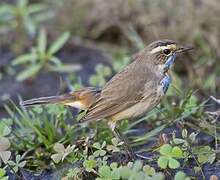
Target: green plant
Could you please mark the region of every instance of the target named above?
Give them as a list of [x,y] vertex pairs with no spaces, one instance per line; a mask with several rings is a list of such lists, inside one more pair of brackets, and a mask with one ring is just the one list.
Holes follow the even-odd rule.
[[33,78],[43,69],[45,69],[51,71],[60,71],[65,70],[65,66],[64,66],[61,61],[56,55],[56,54],[63,46],[70,36],[71,35],[67,32],[63,34],[59,37],[48,47],[47,46],[47,39],[45,30],[42,29],[39,34],[37,41],[37,46],[32,48],[31,52],[20,56],[15,59],[12,61],[12,65],[25,65],[26,67],[23,71],[19,73],[16,79],[19,81],[22,81],[28,78]]
[[59,143],[56,143],[53,148],[55,149],[53,150],[57,153],[56,154],[52,154],[51,157],[51,158],[56,164],[60,162],[61,161],[63,162],[64,160],[70,153],[75,152],[78,150],[75,145],[69,145],[65,148],[63,144]]
[[118,148],[124,144],[124,142],[119,142],[117,138],[113,138],[112,137],[111,142],[113,144],[107,145],[107,150],[110,152],[114,152],[112,153],[116,152],[119,152],[120,150],[120,148]]
[[67,175],[66,174],[67,179],[81,179],[80,176],[81,172],[82,173],[80,168],[76,167],[78,168],[69,169]]
[[177,146],[172,147],[170,144],[165,144],[161,146],[159,150],[160,154],[160,156],[157,162],[159,167],[163,168],[161,169],[166,169],[168,167],[172,169],[176,169],[176,168],[180,167],[180,164],[178,160],[176,159],[178,158],[182,158],[183,156],[183,151]]
[[187,176],[183,171],[179,171],[175,174],[174,179],[175,180],[190,180],[189,176],[188,178]]
[[87,160],[86,158],[83,163],[83,166],[87,172],[96,172],[95,169],[97,165],[97,161],[96,161],[94,156],[89,156]]
[[5,164],[7,164],[11,156],[11,151],[7,150],[10,148],[11,144],[9,140],[7,139],[9,138],[4,137],[0,137],[0,168],[2,164],[2,162]]
[[198,162],[201,164],[209,163],[211,164],[215,161],[216,157],[216,154],[214,150],[209,146],[202,146],[198,147],[193,147],[192,149],[192,153],[197,156]]
[[39,24],[47,19],[49,14],[44,10],[46,10],[45,6],[41,3],[33,4],[29,4],[28,0],[19,0],[15,1],[18,3],[14,4],[7,4],[5,3],[1,4],[0,9],[0,24],[4,31],[9,31],[12,29],[14,29],[19,32],[24,31],[29,35],[33,37],[36,34],[37,28]]
[[129,55],[127,54],[128,53],[121,50],[123,52],[120,52],[116,54],[115,55],[113,60],[114,60],[112,64],[113,69],[115,72],[119,72],[123,68],[129,63],[131,59]]
[[6,176],[6,171],[4,169],[0,168],[0,180],[9,180],[7,179],[10,177]]
[[2,120],[1,118],[0,125],[0,137],[8,136],[11,132],[11,126],[13,122],[12,121],[10,118],[6,119],[8,118],[3,118]]
[[198,163],[202,165],[203,164],[208,163],[212,164],[215,160],[216,158],[216,154],[214,150],[209,146],[208,145],[204,146],[195,146],[194,143],[196,139],[196,137],[198,133],[193,132],[189,134],[188,135],[188,131],[185,129],[183,129],[182,132],[182,138],[176,138],[174,135],[172,142],[177,145],[181,145],[185,152],[186,157],[189,158],[193,157],[197,157]]
[[[74,127],[66,124],[65,119],[67,118],[71,118],[72,116],[67,109],[62,106],[50,105],[52,106],[43,107],[37,106],[27,111],[25,108],[18,108],[13,102],[10,108],[7,106],[5,107],[9,114],[14,126],[18,127],[12,132],[11,139],[12,146],[18,150],[23,150],[23,151],[37,148],[43,146],[45,150],[50,152],[54,144],[59,141],[68,143],[72,139],[72,135],[76,132],[72,130]],[[65,136],[63,136],[62,130],[66,132]]]
[[100,167],[98,170],[99,178],[96,178],[96,180],[107,180],[116,179],[120,179],[120,175],[119,170],[117,167],[117,163],[113,163],[109,166],[105,165]]
[[105,148],[106,144],[105,140],[101,145],[99,142],[94,143],[92,147],[96,149],[96,151],[94,151],[93,155],[96,157],[103,156],[107,153],[105,149],[104,151],[103,148]]
[[164,179],[164,175],[162,173],[158,173],[150,171],[151,172],[145,170],[149,167],[144,166],[140,161],[135,161],[134,163],[130,162],[127,165],[123,166],[118,166],[117,162],[116,164],[115,162],[110,164],[110,166],[105,165],[100,167],[99,166],[98,173],[99,177],[95,179],[100,180],[101,180],[122,179],[134,180],[138,179],[149,180],[157,179],[160,180]]
[[110,77],[112,73],[111,69],[107,66],[101,65],[103,64],[98,64],[95,69],[96,73],[96,74],[91,76],[89,80],[90,84],[93,86],[97,86],[102,87],[106,82],[106,78]]
[[26,164],[27,161],[23,161],[21,155],[16,155],[15,161],[10,160],[9,162],[8,160],[8,164],[10,165],[11,168],[12,166],[13,172],[17,173],[19,169],[19,168],[23,168]]

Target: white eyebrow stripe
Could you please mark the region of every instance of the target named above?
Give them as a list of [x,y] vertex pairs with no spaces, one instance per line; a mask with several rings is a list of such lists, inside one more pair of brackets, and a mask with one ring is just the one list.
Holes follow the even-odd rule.
[[150,53],[153,54],[161,51],[165,49],[175,49],[176,47],[176,45],[175,44],[172,44],[164,46],[159,46],[151,50]]
[[167,49],[167,46],[159,46],[155,48],[150,51],[151,55],[152,54],[162,51],[161,50]]

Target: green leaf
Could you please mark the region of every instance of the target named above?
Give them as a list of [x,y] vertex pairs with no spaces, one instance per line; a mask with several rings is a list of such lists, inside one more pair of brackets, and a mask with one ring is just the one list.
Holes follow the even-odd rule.
[[152,176],[156,174],[154,173],[156,173],[154,168],[148,165],[146,165],[143,167],[143,170],[148,176]]
[[59,153],[51,155],[51,159],[57,164],[61,161],[62,157],[63,157],[62,154]]
[[130,176],[132,172],[130,168],[126,166],[121,167],[119,169],[120,175],[122,179],[128,179]]
[[16,163],[19,163],[21,160],[21,155],[17,155],[15,161],[16,159]]
[[91,160],[86,160],[83,162],[83,166],[85,167],[88,172],[92,172],[93,171],[93,167],[94,169],[96,165],[96,161],[93,159],[89,159]]
[[6,165],[11,156],[11,152],[9,151],[0,151],[0,158]]
[[50,47],[48,51],[49,53],[49,54],[53,55],[54,54],[61,49],[66,42],[69,38],[70,37],[70,33],[68,32],[66,32],[60,36]]
[[182,136],[183,138],[187,138],[188,134],[188,133],[187,129],[183,129],[182,132]]
[[22,168],[26,165],[27,161],[23,161],[19,163],[19,167]]
[[45,6],[42,4],[33,4],[28,7],[28,12],[29,14],[36,13],[40,12],[41,11],[45,10]]
[[174,179],[175,180],[185,180],[186,179],[186,175],[183,171],[179,171],[175,174]]
[[177,168],[180,167],[180,165],[179,161],[175,160],[177,159],[171,158],[170,157],[168,165],[170,167],[168,168],[175,169]]
[[38,65],[34,65],[30,67],[18,74],[17,78],[15,79],[18,81],[22,81],[31,77],[35,76],[41,68],[41,66],[39,63]]
[[182,144],[186,142],[184,139],[176,138],[174,138],[173,141],[176,145]]
[[135,161],[134,165],[133,166],[133,170],[137,172],[138,171],[142,169],[142,162],[140,161]]
[[182,157],[183,155],[183,151],[178,147],[176,146],[172,148],[171,156],[174,157]]
[[70,73],[81,70],[82,68],[82,66],[77,64],[59,64],[61,65],[56,64],[51,66],[50,67],[50,71],[61,72]]
[[118,166],[117,162],[112,162],[110,165],[110,166],[112,169],[116,169]]
[[33,61],[37,59],[37,55],[33,53],[34,54],[28,54],[22,55],[12,61],[12,65],[14,65],[25,64],[25,63]]
[[0,137],[9,135],[11,132],[11,127],[10,126],[6,124],[6,122],[2,120],[1,122],[0,120]]
[[60,143],[55,143],[54,148],[53,146],[54,151],[56,151],[58,153],[64,153],[65,149],[64,145]]
[[206,155],[200,154],[202,155],[198,155],[198,161],[199,163],[204,164],[206,162],[207,162],[208,159]]
[[0,168],[0,178],[2,178],[6,173],[6,171],[4,169]]
[[46,50],[47,42],[46,33],[45,29],[41,29],[40,32],[38,39],[37,45],[38,49],[38,51],[42,54],[44,54]]
[[10,145],[11,145],[9,140],[7,139],[9,138],[4,137],[0,137],[0,151],[4,151],[8,149],[9,149]]
[[168,160],[169,161],[167,157],[164,156],[160,156],[157,162],[159,167],[163,169],[166,169],[168,164]]
[[61,66],[62,65],[62,61],[58,58],[56,56],[52,56],[50,59],[50,62],[54,63],[55,66]]
[[159,152],[161,153],[159,154],[166,155],[170,155],[172,151],[172,146],[168,144],[165,144],[161,146]]
[[99,171],[99,176],[107,178],[110,178],[111,176],[111,171],[109,166],[102,166],[101,168],[100,166],[98,173]]
[[115,180],[119,180],[120,178],[120,172],[119,168],[116,168],[115,170],[114,168],[111,174],[111,179]]
[[93,147],[97,149],[101,149],[101,147],[100,143],[96,142],[93,144]]
[[106,153],[106,151],[104,150],[99,150],[99,152],[100,156],[104,156]]
[[28,5],[28,1],[26,0],[18,0],[17,3],[18,6],[23,7]]

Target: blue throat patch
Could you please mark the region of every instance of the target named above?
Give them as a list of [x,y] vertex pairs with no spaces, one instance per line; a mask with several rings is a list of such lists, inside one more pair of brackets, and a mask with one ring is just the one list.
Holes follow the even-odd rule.
[[165,67],[168,69],[173,65],[176,58],[176,53],[175,53],[171,55],[167,60],[165,64]]
[[[166,94],[167,90],[168,90],[169,86],[171,83],[171,77],[167,74],[165,74],[165,75],[161,81],[160,84],[162,85],[164,94]],[[175,53],[173,54],[169,57],[168,58],[165,64],[165,68],[167,69],[171,69],[169,68],[173,65],[176,58],[176,54]]]
[[167,90],[168,90],[169,86],[171,83],[171,79],[169,75],[167,73],[163,78],[160,83],[162,85],[164,94],[166,94]]

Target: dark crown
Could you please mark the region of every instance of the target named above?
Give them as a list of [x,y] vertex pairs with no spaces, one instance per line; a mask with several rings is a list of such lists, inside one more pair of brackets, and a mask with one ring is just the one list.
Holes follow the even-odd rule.
[[149,45],[148,46],[149,50],[151,50],[159,46],[165,46],[173,44],[177,44],[177,42],[172,40],[164,39],[165,40],[160,40],[153,42]]

